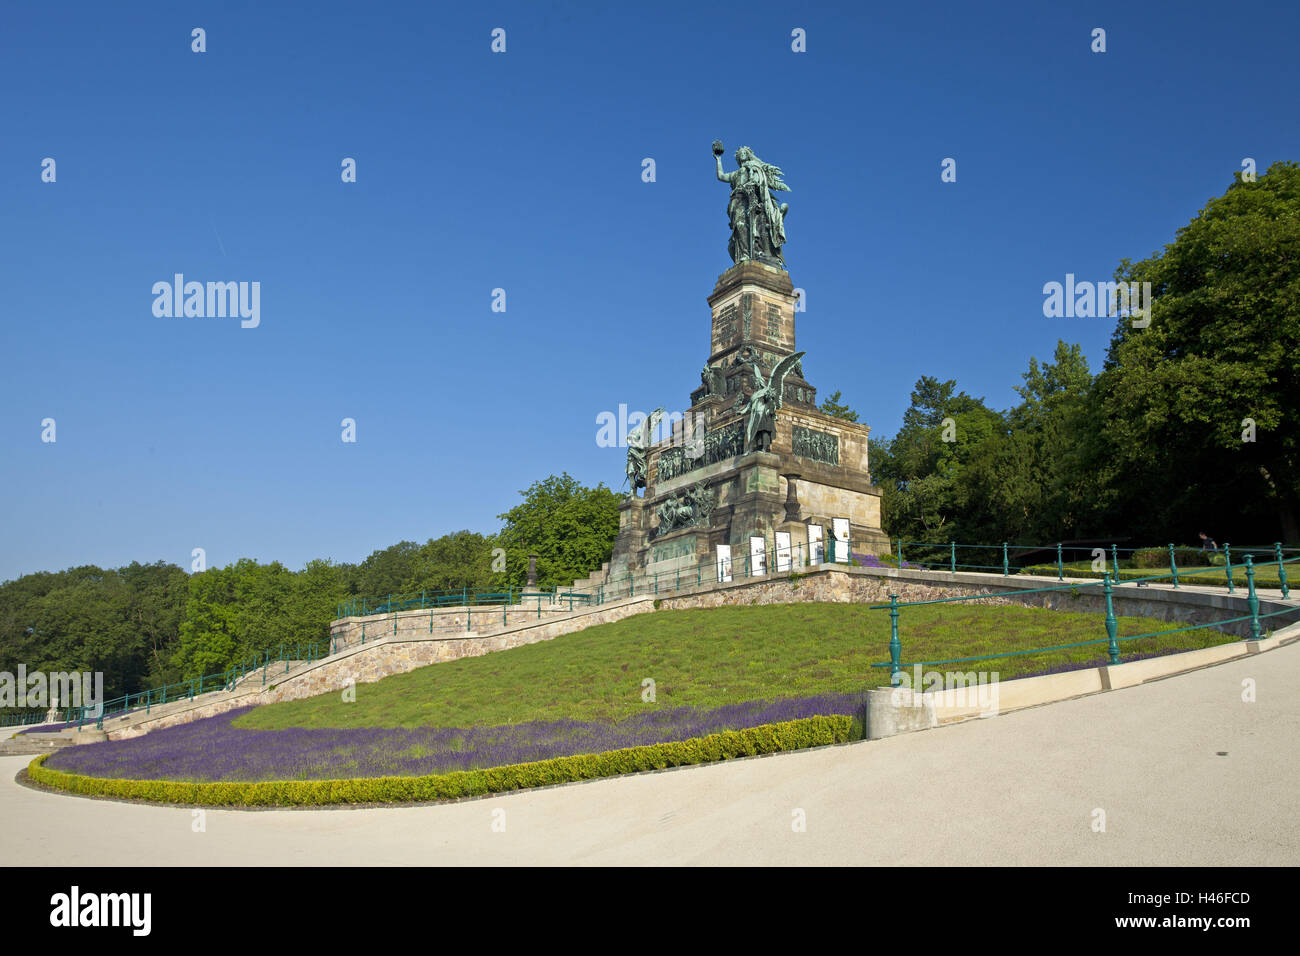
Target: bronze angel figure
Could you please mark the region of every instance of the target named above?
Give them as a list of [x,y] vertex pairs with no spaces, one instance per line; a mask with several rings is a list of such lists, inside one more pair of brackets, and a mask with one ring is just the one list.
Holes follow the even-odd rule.
[[765,382],[760,365],[751,362],[754,372],[756,389],[749,397],[742,410],[748,413],[745,446],[746,451],[769,451],[775,428],[775,414],[783,405],[783,389],[786,376],[799,364],[806,352],[802,351],[786,356],[776,363],[769,378]]

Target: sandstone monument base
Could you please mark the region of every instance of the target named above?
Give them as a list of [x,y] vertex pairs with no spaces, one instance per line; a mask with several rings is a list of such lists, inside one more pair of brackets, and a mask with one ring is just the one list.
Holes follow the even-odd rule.
[[[712,311],[710,355],[684,420],[674,423],[669,436],[647,448],[644,498],[634,494],[620,505],[620,527],[606,579],[607,589],[632,576],[705,572],[725,576],[728,558],[736,571],[748,573],[762,561],[768,573],[783,573],[830,560],[848,562],[850,553],[887,553],[890,545],[881,528],[880,490],[869,479],[868,426],[826,414],[816,407],[816,389],[804,378],[801,360],[785,361],[796,355],[795,328],[796,293],[785,270],[748,259],[723,273],[708,300]],[[746,406],[765,378],[781,391],[769,441],[756,440]],[[782,363],[788,370],[778,383],[774,380]]]

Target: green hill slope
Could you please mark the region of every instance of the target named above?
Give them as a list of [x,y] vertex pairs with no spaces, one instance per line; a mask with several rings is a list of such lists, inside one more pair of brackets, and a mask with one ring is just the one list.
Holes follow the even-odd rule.
[[[476,726],[540,720],[616,720],[644,710],[643,680],[653,680],[657,707],[709,707],[749,700],[856,691],[888,683],[888,669],[869,666],[888,659],[889,614],[859,605],[812,603],[655,612],[512,650],[428,666],[356,688],[356,702],[343,702],[342,692],[261,707],[240,718],[236,725],[250,728]],[[947,605],[906,608],[899,619],[904,661],[945,659],[1106,638],[1101,616],[1013,606]],[[1103,658],[1105,644],[950,668],[996,670],[1004,680],[1070,662]],[[1123,656],[1195,648],[1233,640],[1227,634],[1208,630],[1139,639],[1120,646]],[[1178,626],[1149,619],[1120,618],[1120,636],[1168,630]]]

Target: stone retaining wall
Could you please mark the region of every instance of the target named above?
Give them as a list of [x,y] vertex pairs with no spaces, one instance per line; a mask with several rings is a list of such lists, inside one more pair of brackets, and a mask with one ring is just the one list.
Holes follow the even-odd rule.
[[[570,607],[553,605],[542,599],[540,607],[530,602],[508,607],[488,605],[469,607],[430,608],[345,618],[331,622],[330,629],[332,652],[387,638],[410,640],[423,640],[466,637],[473,638],[571,614]],[[575,604],[574,611],[585,609],[583,605]]]

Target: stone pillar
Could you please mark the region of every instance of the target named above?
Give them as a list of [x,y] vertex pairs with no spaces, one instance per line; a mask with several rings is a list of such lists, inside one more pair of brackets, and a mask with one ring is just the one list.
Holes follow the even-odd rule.
[[529,556],[529,560],[527,582],[526,587],[531,590],[535,590],[537,586],[537,576],[536,569],[537,555],[533,554]]
[[785,522],[798,522],[800,506],[797,495],[797,481],[800,475],[795,472],[781,476],[787,480],[787,495],[785,501]]

